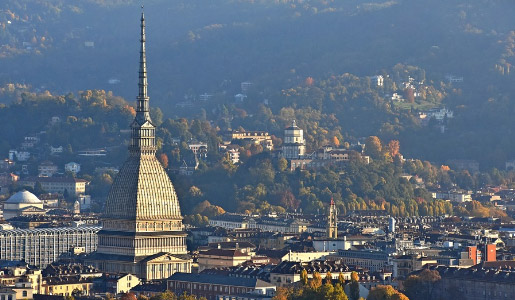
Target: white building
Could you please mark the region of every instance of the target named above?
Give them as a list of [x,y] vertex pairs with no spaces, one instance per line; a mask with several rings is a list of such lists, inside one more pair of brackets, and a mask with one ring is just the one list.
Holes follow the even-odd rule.
[[79,173],[81,169],[81,165],[75,162],[70,162],[66,164],[65,165],[65,171],[71,172],[75,174]]
[[236,94],[234,97],[236,102],[243,102],[247,96],[243,94]]
[[35,195],[25,190],[24,190],[17,193],[12,196],[4,203],[3,216],[5,220],[7,220],[19,216],[37,214],[43,214],[46,212],[43,207],[44,205],[42,201],[38,199]]
[[89,195],[79,195],[77,201],[79,202],[80,208],[81,211],[88,210],[91,208],[91,196]]
[[61,146],[56,147],[50,146],[50,154],[53,155],[58,155],[62,153],[63,153],[63,147]]
[[9,150],[9,159],[13,161],[16,159],[18,161],[27,161],[30,157],[31,156],[30,152],[26,151]]
[[282,156],[287,159],[291,160],[292,159],[299,159],[305,155],[306,147],[306,142],[303,136],[303,130],[298,127],[295,120],[293,120],[292,125],[285,129],[284,137],[284,141],[282,149]]
[[50,161],[43,161],[38,167],[38,176],[41,177],[52,177],[58,171],[58,167],[53,163]]
[[235,149],[231,149],[227,151],[229,158],[233,164],[239,163],[240,159],[240,154],[239,150]]
[[205,153],[207,153],[208,146],[207,143],[199,142],[191,142],[187,144],[189,148],[195,155],[201,155]]
[[370,77],[371,81],[372,84],[380,87],[384,86],[384,77],[381,75],[378,75]]
[[6,230],[0,231],[0,260],[18,261],[22,260],[29,264],[43,268],[55,261],[64,253],[68,253],[73,247],[84,247],[84,252],[89,253],[96,250],[98,241],[97,234],[101,227],[96,226],[92,227],[69,227],[57,228],[35,229],[22,229]]

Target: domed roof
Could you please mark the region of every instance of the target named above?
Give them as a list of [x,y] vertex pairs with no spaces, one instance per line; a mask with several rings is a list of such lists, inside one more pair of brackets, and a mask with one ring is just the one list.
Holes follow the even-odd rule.
[[18,204],[24,203],[29,204],[40,204],[44,203],[35,196],[35,195],[30,192],[26,190],[21,190],[23,191],[18,192],[9,198],[5,203]]
[[161,164],[154,155],[144,155],[140,156],[130,156],[124,164],[115,178],[105,204],[104,219],[146,220],[182,219],[179,202],[175,190],[171,181]]

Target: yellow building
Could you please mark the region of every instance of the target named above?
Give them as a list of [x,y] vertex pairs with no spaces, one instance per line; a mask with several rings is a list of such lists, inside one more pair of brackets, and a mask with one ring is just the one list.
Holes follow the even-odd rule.
[[78,277],[73,278],[69,277],[52,277],[50,278],[46,278],[43,282],[43,293],[47,295],[68,296],[76,295],[89,296],[91,290],[93,286],[93,282],[91,278],[85,279],[81,279]]

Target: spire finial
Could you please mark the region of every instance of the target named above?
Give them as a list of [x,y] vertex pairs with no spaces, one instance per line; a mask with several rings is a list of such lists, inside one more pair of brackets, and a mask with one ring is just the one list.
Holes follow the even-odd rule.
[[146,46],[145,23],[144,10],[144,6],[142,3],[141,24],[141,34],[140,41],[141,45],[140,52],[139,82],[138,85],[139,89],[139,93],[137,99],[137,113],[136,117],[137,121],[141,123],[145,121],[150,121],[149,108],[149,99],[147,91],[148,87],[147,75],[146,62]]

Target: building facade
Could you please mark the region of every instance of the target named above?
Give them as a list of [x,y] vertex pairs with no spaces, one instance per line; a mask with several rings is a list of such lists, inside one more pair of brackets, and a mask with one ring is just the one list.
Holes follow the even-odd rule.
[[298,127],[295,120],[293,120],[292,125],[285,129],[284,136],[284,142],[282,148],[282,156],[288,160],[301,158],[305,155],[306,149],[306,142],[303,136],[303,130]]
[[40,267],[45,267],[58,259],[61,254],[65,253],[69,253],[71,249],[78,247],[83,247],[85,252],[88,253],[96,250],[97,244],[97,234],[101,227],[93,226],[89,227],[69,227],[41,229],[26,229],[0,230],[0,260],[21,261],[25,261],[26,263]]
[[172,291],[179,296],[185,292],[200,297],[204,297],[209,300],[216,300],[218,295],[240,295],[250,293],[256,294],[256,299],[262,299],[258,296],[266,295],[273,296],[276,289],[275,285],[269,283],[259,279],[253,278],[238,278],[222,275],[200,274],[193,274],[177,273],[167,280],[167,289]]
[[104,213],[102,218],[103,228],[99,233],[99,242],[97,251],[86,260],[104,272],[113,273],[131,273],[144,280],[164,279],[177,272],[190,272],[192,260],[187,254],[186,239],[179,203],[172,183],[163,167],[156,157],[157,148],[155,134],[155,126],[150,117],[149,98],[147,92],[147,81],[145,39],[145,20],[143,12],[141,18],[141,42],[139,78],[136,116],[131,125],[131,139],[129,147],[129,156],[116,176],[106,201]]
[[337,239],[338,235],[338,229],[337,222],[338,224],[337,217],[337,211],[335,203],[333,199],[331,197],[331,202],[330,204],[328,216],[327,231],[327,237],[333,239]]
[[36,177],[18,181],[21,186],[28,186],[34,188],[38,181],[41,185],[42,189],[50,193],[55,193],[64,194],[66,191],[69,195],[76,196],[86,193],[86,187],[89,182],[87,180],[75,178],[67,177]]

